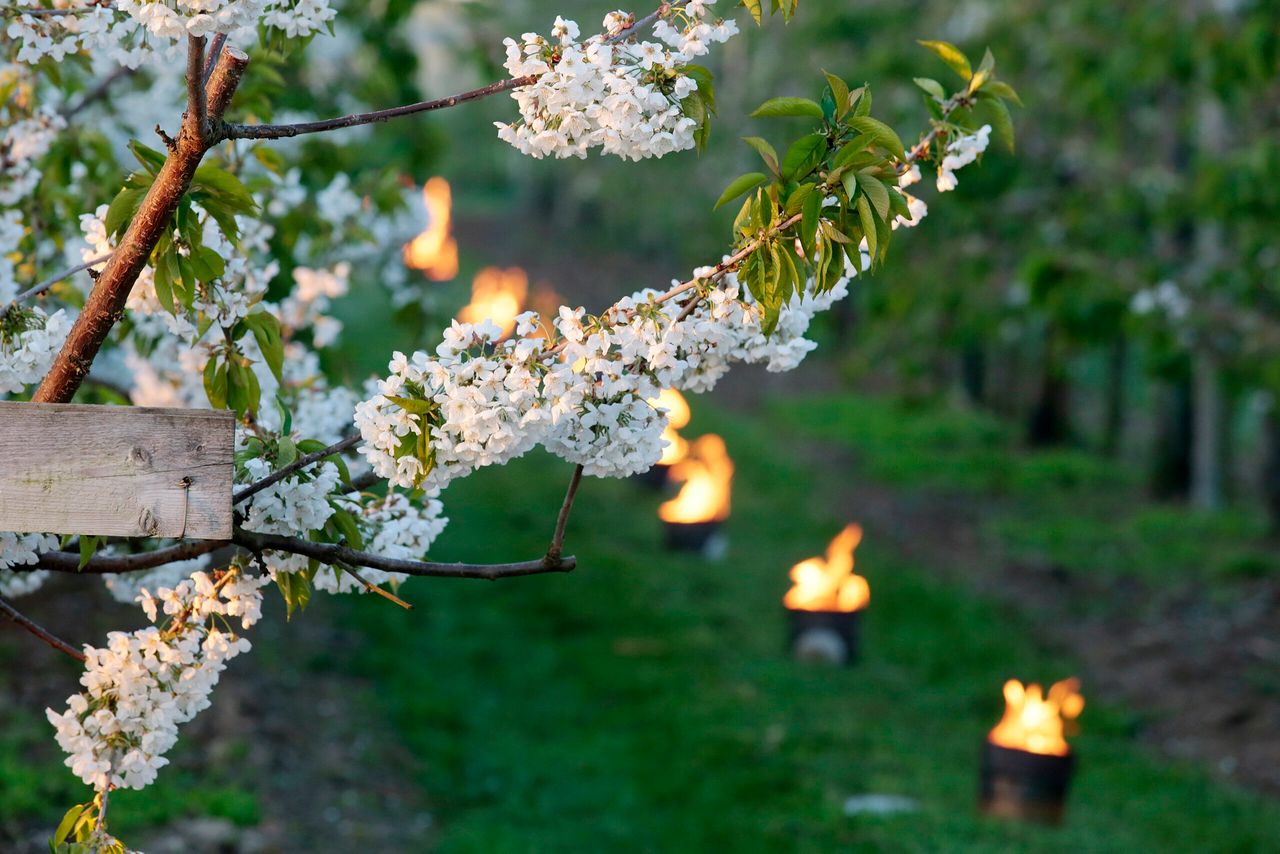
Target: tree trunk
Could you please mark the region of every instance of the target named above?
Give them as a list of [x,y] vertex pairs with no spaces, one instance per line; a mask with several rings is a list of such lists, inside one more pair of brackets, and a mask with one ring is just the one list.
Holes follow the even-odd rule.
[[1222,429],[1224,421],[1224,402],[1217,359],[1210,354],[1201,352],[1192,355],[1193,391],[1193,404],[1191,486],[1190,496],[1192,505],[1204,509],[1215,509],[1221,506],[1223,490],[1222,453]]
[[1192,415],[1190,381],[1184,377],[1170,382],[1161,395],[1157,408],[1155,447],[1152,476],[1152,492],[1160,498],[1181,498],[1186,496],[1191,482],[1191,451]]
[[1116,336],[1111,343],[1108,356],[1105,397],[1105,406],[1102,443],[1103,452],[1109,456],[1116,456],[1120,450],[1124,432],[1126,409],[1125,383],[1128,358],[1128,342],[1123,333]]
[[1280,401],[1274,401],[1266,414],[1263,426],[1266,455],[1262,476],[1261,491],[1268,514],[1272,534],[1280,537]]
[[1057,340],[1056,331],[1051,321],[1046,328],[1040,385],[1028,426],[1028,441],[1032,446],[1041,447],[1063,444],[1069,440],[1072,434],[1070,415],[1070,389],[1065,366]]

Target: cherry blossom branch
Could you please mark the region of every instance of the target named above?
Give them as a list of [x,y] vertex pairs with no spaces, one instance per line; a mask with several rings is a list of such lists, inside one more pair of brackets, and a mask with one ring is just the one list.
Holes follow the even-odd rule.
[[203,81],[207,85],[217,61],[227,41],[227,33],[218,33],[214,38],[209,48],[208,56],[206,58],[203,73]]
[[544,559],[551,562],[558,563],[561,559],[566,528],[569,516],[585,469],[582,464],[577,464],[574,469],[562,506],[559,512],[553,537]]
[[233,497],[233,504],[238,504],[287,477],[299,470],[328,457],[354,447],[360,440],[360,435],[351,435],[327,447],[300,457],[290,464],[272,472],[271,474],[235,493]]
[[205,36],[189,36],[186,81],[188,97],[187,109],[183,120],[191,124],[191,128],[197,138],[203,140],[206,133],[207,122],[205,84],[205,50],[207,42]]
[[[64,403],[70,400],[89,370],[107,335],[121,317],[130,291],[167,228],[210,143],[204,132],[192,122],[186,122],[120,242],[106,264],[55,361],[33,396],[33,403]],[[245,53],[228,47],[222,52],[206,90],[207,99],[206,114],[211,120],[219,121],[241,79],[249,60]]]
[[11,304],[19,303],[43,293],[59,282],[75,274],[91,268],[110,259],[113,253],[107,253],[62,271],[47,279],[16,295],[13,299]]
[[81,662],[86,661],[86,656],[39,625],[24,615],[5,599],[0,597],[0,613],[2,613],[19,626],[55,649]]
[[[459,104],[533,84],[540,75],[526,75],[492,83],[485,86],[455,95],[376,111],[346,115],[329,119],[308,122],[270,125],[224,124],[218,139],[280,139],[383,122],[396,118],[455,106]],[[677,0],[671,3],[665,3],[649,14],[605,39],[610,44],[625,40],[637,31],[653,23],[672,9],[685,6],[689,0]]]
[[290,124],[262,125],[224,124],[218,132],[218,139],[278,139],[329,131],[387,121],[391,119],[450,107],[531,84],[538,78],[534,74],[493,83],[483,87],[443,98],[415,103],[377,111],[347,115],[325,120]]
[[342,545],[322,543],[277,535],[251,533],[238,528],[233,537],[234,543],[256,553],[269,550],[286,552],[316,559],[327,564],[348,564],[416,576],[495,580],[501,578],[570,571],[576,568],[576,558],[572,556],[552,560],[547,557],[532,561],[492,564],[444,563],[396,559],[354,550]]
[[73,105],[67,107],[62,110],[62,116],[69,120],[81,112],[93,103],[105,97],[113,85],[119,80],[132,76],[137,70],[122,66],[109,74],[88,91]]

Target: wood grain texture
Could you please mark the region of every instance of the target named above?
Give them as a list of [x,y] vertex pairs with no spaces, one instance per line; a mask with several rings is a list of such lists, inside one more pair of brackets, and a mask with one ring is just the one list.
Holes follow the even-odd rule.
[[0,530],[67,534],[204,539],[229,539],[232,534],[232,502],[234,418],[230,412],[132,407],[0,402]]

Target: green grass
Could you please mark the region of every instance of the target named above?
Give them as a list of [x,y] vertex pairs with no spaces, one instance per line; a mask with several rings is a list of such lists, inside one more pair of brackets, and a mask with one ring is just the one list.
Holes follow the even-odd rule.
[[[1072,672],[1072,662],[1037,645],[1032,627],[965,590],[937,581],[869,539],[857,554],[873,590],[862,664],[850,669],[799,666],[784,656],[781,597],[789,564],[818,551],[846,520],[835,476],[794,463],[774,429],[698,410],[695,425],[724,433],[739,465],[729,557],[717,565],[661,551],[654,497],[625,482],[588,480],[574,514],[568,542],[582,563],[575,574],[486,583],[413,581],[402,591],[418,608],[408,614],[369,596],[341,607],[362,640],[347,664],[369,680],[387,720],[423,769],[419,781],[437,808],[442,852],[674,851],[1263,851],[1280,838],[1280,806],[1213,781],[1201,771],[1155,760],[1135,744],[1133,716],[1091,701],[1076,745],[1082,761],[1064,828],[1050,829],[981,819],[973,809],[980,740],[999,716],[1003,679],[1055,680]],[[536,556],[543,549],[568,473],[567,465],[537,455],[456,483],[444,496],[454,520],[435,551],[436,558],[501,559]],[[846,796],[871,792],[907,795],[921,802],[917,814],[850,819],[841,812]],[[974,438],[998,451],[984,426],[937,421],[956,462]],[[815,410],[811,420],[825,429],[873,429]]]
[[989,531],[1010,557],[1059,565],[1074,571],[1135,576],[1155,585],[1189,581],[1226,581],[1280,572],[1280,554],[1266,538],[1266,520],[1259,511],[1237,508],[1202,512],[1178,505],[1153,503],[1143,495],[1140,461],[1116,461],[1081,450],[1028,450],[1020,448],[1011,430],[988,415],[861,395],[792,398],[771,407],[771,417],[786,428],[852,449],[861,473],[904,490],[983,499]]

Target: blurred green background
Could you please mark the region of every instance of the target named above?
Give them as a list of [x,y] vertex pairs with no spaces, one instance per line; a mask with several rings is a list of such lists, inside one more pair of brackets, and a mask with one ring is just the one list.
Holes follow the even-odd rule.
[[[302,143],[307,181],[317,187],[342,170],[367,190],[444,175],[453,184],[462,269],[455,283],[424,283],[432,310],[394,310],[376,282],[363,283],[336,309],[347,327],[330,369],[356,381],[382,369],[390,351],[430,345],[482,266],[519,266],[572,303],[599,310],[620,294],[680,277],[725,251],[730,213],[710,211],[722,187],[756,157],[737,137],[781,132],[745,115],[768,96],[818,94],[823,68],[874,88],[877,113],[909,141],[926,125],[915,77],[949,73],[915,38],[948,39],[975,57],[988,45],[1027,106],[1015,112],[1017,153],[992,149],[949,196],[925,191],[930,217],[895,242],[889,262],[812,330],[823,346],[791,376],[743,368],[712,394],[695,397],[688,435],[723,434],[737,466],[727,557],[717,563],[663,551],[656,496],[629,482],[587,481],[568,533],[578,572],[494,583],[414,580],[401,590],[414,612],[373,597],[320,598],[287,625],[278,606],[153,789],[113,797],[113,829],[149,851],[1140,851],[1280,851],[1280,552],[1280,437],[1275,226],[1280,190],[1277,3],[802,0],[796,21],[749,28],[713,57],[720,114],[709,150],[640,163],[529,161],[495,140],[491,123],[512,113],[502,97],[375,130],[354,147],[335,139]],[[546,29],[558,13],[592,27],[607,9],[579,0],[458,3],[385,1],[346,9],[353,36],[309,47],[306,74],[342,72],[329,104],[299,86],[282,103],[326,113],[353,99],[376,107],[460,90],[500,77],[501,36]],[[1046,683],[1074,674],[1084,679],[1078,773],[1060,829],[980,819],[975,808],[979,744],[1000,715],[1006,677]],[[70,693],[76,670],[8,632],[0,638],[0,849],[34,851],[62,808],[83,797],[36,710]],[[477,560],[533,557],[545,548],[570,467],[540,453],[452,485],[443,498],[452,521],[432,557]],[[818,553],[848,520],[866,529],[857,564],[872,586],[862,663],[848,669],[798,665],[785,655],[782,598],[790,565]],[[75,639],[92,639],[135,618],[103,596],[69,611],[65,578],[32,599],[32,615]],[[851,815],[847,800],[868,793],[910,798],[906,812]]]

